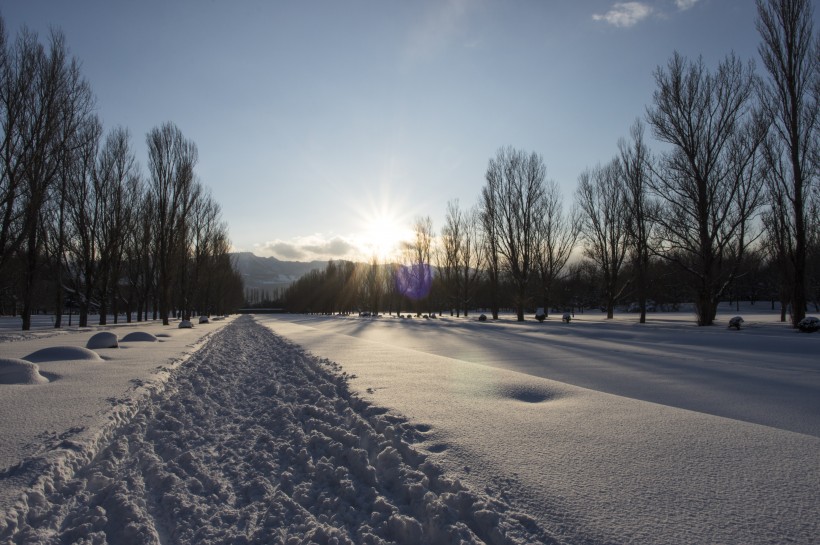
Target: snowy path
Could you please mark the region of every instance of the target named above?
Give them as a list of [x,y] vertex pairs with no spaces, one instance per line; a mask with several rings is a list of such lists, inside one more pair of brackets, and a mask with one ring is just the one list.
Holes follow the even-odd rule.
[[473,320],[366,320],[316,316],[295,316],[288,319],[325,331],[410,349],[420,352],[512,370],[599,391],[779,428],[820,437],[820,367],[817,354],[820,350],[820,336],[799,334],[772,320],[765,326],[752,324],[740,331],[728,331],[724,327],[696,328],[684,314],[685,321],[665,321],[657,315],[650,316],[650,323],[639,325],[631,315],[628,322],[606,323],[581,315],[569,326],[559,323],[478,323]]
[[410,445],[424,439],[427,426],[413,426],[352,396],[331,363],[314,359],[245,316],[214,334],[208,343],[175,371],[163,391],[115,433],[108,446],[100,451],[92,462],[59,487],[28,496],[28,512],[0,539],[18,543],[150,544],[191,543],[456,543],[460,541],[496,543],[551,542],[528,516],[511,511],[503,501],[469,491]]
[[[527,339],[502,328],[500,338],[489,328],[447,333],[439,331],[443,322],[393,321],[394,327],[373,328],[367,320],[336,318],[342,330],[376,332],[369,340],[353,334],[339,334],[322,317],[258,316],[257,320],[320,357],[330,358],[356,377],[350,384],[369,400],[431,427],[421,446],[444,467],[474,489],[496,490],[512,507],[533,515],[542,527],[565,543],[650,543],[655,544],[708,543],[739,544],[788,543],[815,544],[820,531],[820,437],[594,391],[473,361],[487,345],[501,362],[506,349],[515,366],[527,358],[534,359],[544,352],[532,341],[524,346],[505,345],[498,340]],[[597,344],[590,338],[576,340],[579,347],[586,342],[586,358],[610,361],[612,343]],[[449,334],[459,345],[462,357],[441,357],[432,348]],[[718,368],[748,355],[754,360],[755,341],[746,351],[736,345],[730,357],[717,355],[710,364]],[[687,343],[688,334],[678,331],[655,331],[656,339]],[[648,333],[636,350],[651,350],[653,333]],[[403,326],[412,332],[406,336],[398,332]],[[616,355],[626,362],[630,354]]]

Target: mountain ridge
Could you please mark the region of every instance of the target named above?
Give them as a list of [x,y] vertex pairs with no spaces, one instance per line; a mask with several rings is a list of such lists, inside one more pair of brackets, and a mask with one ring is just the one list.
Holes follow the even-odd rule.
[[247,252],[235,252],[230,254],[243,280],[245,289],[273,290],[285,288],[305,274],[316,269],[324,269],[328,261],[312,261],[308,262],[292,261],[286,261],[273,257],[263,257]]

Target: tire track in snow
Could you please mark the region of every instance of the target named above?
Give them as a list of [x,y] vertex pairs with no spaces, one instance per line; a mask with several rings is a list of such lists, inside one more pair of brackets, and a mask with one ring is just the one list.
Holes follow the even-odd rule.
[[65,485],[45,496],[11,538],[14,543],[150,544],[225,543],[550,543],[550,539],[528,515],[514,512],[501,500],[469,491],[411,446],[422,437],[407,421],[367,404],[349,392],[344,374],[331,362],[317,360],[246,316],[225,327],[175,373],[165,389],[115,435],[109,446]]

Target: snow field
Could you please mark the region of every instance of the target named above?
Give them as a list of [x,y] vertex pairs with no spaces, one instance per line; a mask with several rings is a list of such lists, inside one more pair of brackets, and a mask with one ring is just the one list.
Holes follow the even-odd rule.
[[0,538],[19,543],[157,544],[162,543],[524,543],[552,541],[529,516],[514,511],[500,499],[471,491],[412,445],[423,439],[427,427],[413,425],[352,395],[347,386],[348,377],[329,361],[316,359],[245,316],[216,333],[209,343],[178,368],[164,388],[110,436],[104,449],[72,476],[37,496],[30,494],[27,511]]
[[[541,327],[542,340],[529,349],[504,326],[471,323],[464,329],[441,320],[418,327],[410,322],[363,322],[341,319],[339,328],[323,317],[257,316],[257,320],[319,357],[330,358],[353,376],[351,386],[374,404],[390,407],[410,420],[431,426],[422,447],[451,474],[472,488],[499,496],[512,508],[530,514],[548,534],[566,543],[641,543],[664,544],[695,543],[815,543],[820,530],[820,437],[585,389],[501,368],[511,358],[544,361],[558,342]],[[628,360],[652,347],[652,337],[696,343],[685,331],[647,330],[639,343],[610,343],[620,335],[617,325],[607,326],[610,340],[600,340],[555,324],[556,335],[569,339],[579,335],[583,358],[597,359],[603,368],[611,358]],[[721,330],[732,337],[731,350],[709,354],[716,373],[734,368],[757,350],[759,339]],[[431,353],[449,342],[447,350],[472,358],[481,353],[486,365]],[[681,375],[675,379],[695,392],[708,386]],[[799,370],[813,384],[816,365]],[[406,327],[413,333],[404,340],[398,331]],[[439,333],[444,329],[453,329],[453,340]],[[669,348],[657,344],[657,358]],[[622,334],[628,337],[634,327],[629,323]],[[801,345],[812,342],[800,336]]]

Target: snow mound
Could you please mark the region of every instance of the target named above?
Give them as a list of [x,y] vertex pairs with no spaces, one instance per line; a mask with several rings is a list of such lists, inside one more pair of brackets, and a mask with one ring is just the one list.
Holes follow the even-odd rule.
[[39,372],[39,366],[28,361],[12,358],[0,358],[0,384],[40,384],[49,382],[47,378],[43,377]]
[[202,324],[208,324],[209,322],[209,318],[206,316],[200,316],[199,319],[199,323]]
[[178,328],[192,328],[193,326],[193,324],[188,320],[182,320],[179,324]]
[[116,334],[107,331],[103,331],[96,334],[91,337],[86,344],[86,348],[95,349],[118,348],[118,339]]
[[102,361],[102,359],[98,354],[87,348],[70,346],[56,346],[42,349],[34,352],[22,358],[30,362],[38,363],[56,361],[74,360],[95,361]]
[[121,340],[121,342],[158,342],[158,337],[150,333],[141,331],[136,331],[128,334],[124,336]]

